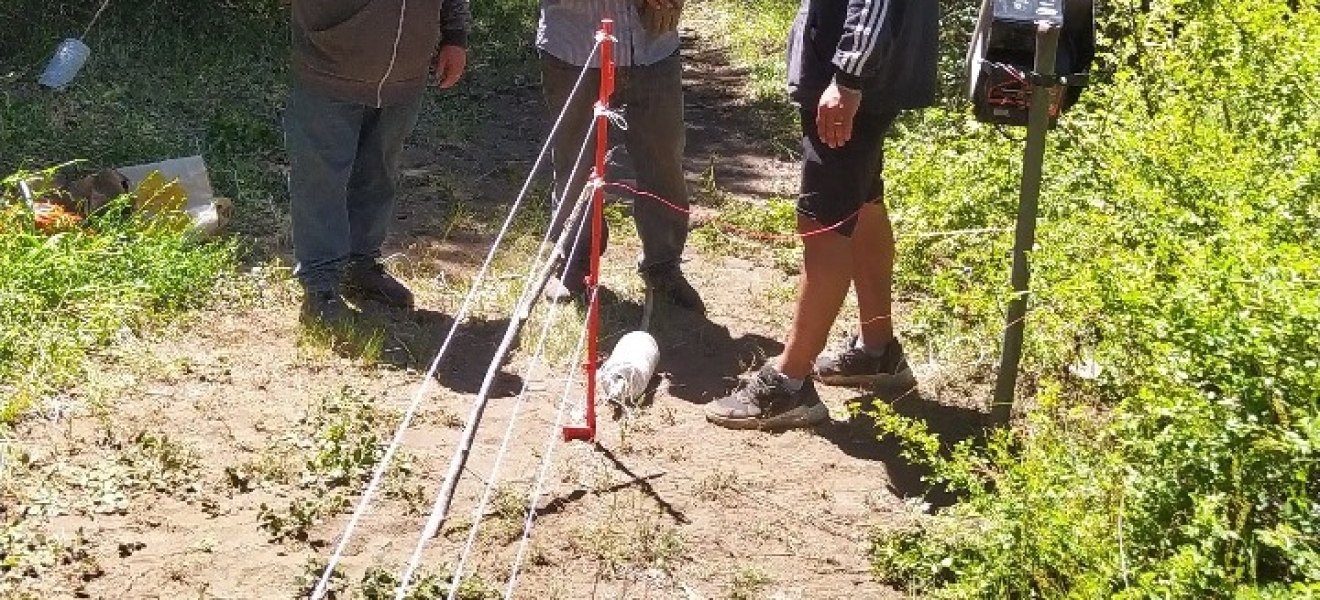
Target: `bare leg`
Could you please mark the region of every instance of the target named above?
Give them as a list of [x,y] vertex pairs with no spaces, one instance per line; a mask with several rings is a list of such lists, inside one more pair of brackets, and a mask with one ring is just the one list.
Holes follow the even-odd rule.
[[852,262],[852,277],[858,301],[861,340],[864,346],[871,350],[882,350],[894,334],[892,314],[892,288],[895,245],[890,218],[882,202],[864,204],[859,215],[858,223],[851,238]]
[[[804,238],[804,261],[794,320],[786,347],[777,365],[779,372],[792,379],[804,379],[811,374],[816,357],[825,348],[830,330],[846,296],[852,275],[849,269],[840,267],[852,262],[853,244],[849,238],[833,232]],[[820,228],[820,224],[809,218],[798,215],[798,229],[800,233]]]

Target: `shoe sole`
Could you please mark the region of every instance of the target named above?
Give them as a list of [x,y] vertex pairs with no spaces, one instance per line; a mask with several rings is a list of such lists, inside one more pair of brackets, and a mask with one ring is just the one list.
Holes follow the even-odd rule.
[[898,373],[894,374],[835,375],[816,375],[816,379],[823,384],[832,386],[845,387],[893,387],[901,385],[909,387],[915,386],[917,382],[910,369],[906,369]]
[[709,422],[729,429],[775,431],[799,428],[808,428],[829,420],[829,413],[827,407],[822,403],[817,403],[809,407],[799,407],[771,418],[733,418],[709,413],[705,416]]

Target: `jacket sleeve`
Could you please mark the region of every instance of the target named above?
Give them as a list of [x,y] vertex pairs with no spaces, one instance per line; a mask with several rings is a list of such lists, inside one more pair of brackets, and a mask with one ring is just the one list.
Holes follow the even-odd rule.
[[467,47],[467,35],[471,25],[471,14],[469,0],[443,0],[440,9],[440,27],[442,35],[440,45],[445,46],[452,46]]
[[[848,0],[844,29],[832,61],[836,69],[835,80],[839,85],[852,89],[862,89],[863,79],[875,71],[877,67],[889,53],[893,38],[893,19],[890,13],[901,0]],[[914,0],[918,2],[933,2],[937,0]]]

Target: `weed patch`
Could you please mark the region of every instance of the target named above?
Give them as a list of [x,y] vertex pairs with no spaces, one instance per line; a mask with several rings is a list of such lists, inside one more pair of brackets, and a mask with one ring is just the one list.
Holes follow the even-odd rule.
[[[385,600],[395,598],[399,581],[392,573],[380,568],[371,568],[366,571],[358,582],[350,583],[347,577],[338,570],[333,573],[327,589],[327,598],[360,598],[364,600]],[[449,598],[452,587],[452,576],[424,573],[414,577],[410,590],[404,598],[408,600],[438,600]],[[476,576],[467,576],[452,595],[458,600],[492,600],[503,596],[500,590]],[[310,560],[299,577],[298,584],[302,596],[310,596],[324,571],[326,565],[315,560]]]
[[629,573],[650,568],[670,572],[682,561],[687,560],[687,546],[682,533],[667,521],[667,515],[651,506],[648,499],[638,494],[628,493],[621,497],[612,498],[606,514],[590,526],[574,533],[572,537],[572,546],[596,560],[600,573],[609,578],[619,578]]
[[[224,469],[228,482],[238,493],[248,493],[260,486],[270,487],[286,499],[277,503],[261,503],[257,516],[258,526],[275,542],[291,541],[319,545],[312,532],[321,523],[345,509],[369,478],[384,453],[384,444],[395,415],[379,409],[373,401],[356,390],[345,388],[338,393],[323,398],[296,428],[253,461]],[[426,499],[423,489],[410,483],[412,473],[411,458],[397,455],[386,477],[385,497],[406,501],[414,510]],[[290,454],[302,457],[300,466],[277,458]]]

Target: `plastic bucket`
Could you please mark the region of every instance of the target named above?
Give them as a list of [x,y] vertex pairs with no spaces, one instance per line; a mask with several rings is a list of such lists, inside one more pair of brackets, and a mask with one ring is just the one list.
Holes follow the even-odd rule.
[[70,38],[62,41],[39,79],[39,84],[52,88],[62,88],[74,79],[90,55],[90,48],[80,40]]

